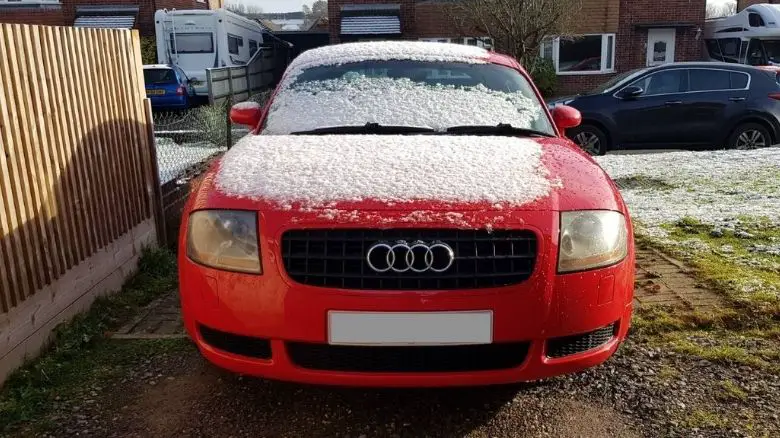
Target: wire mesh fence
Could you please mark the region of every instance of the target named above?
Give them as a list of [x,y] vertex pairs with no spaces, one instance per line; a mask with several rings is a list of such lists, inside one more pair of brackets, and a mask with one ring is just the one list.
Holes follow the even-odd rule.
[[[161,188],[163,214],[165,223],[167,245],[173,249],[176,248],[180,218],[185,203],[198,178],[214,159],[218,157],[250,132],[247,126],[233,125],[229,119],[230,101],[219,105],[206,105],[179,112],[157,112],[153,115],[155,127],[155,140]],[[263,106],[272,92],[267,91],[249,97]]]
[[[155,133],[160,181],[163,185],[187,173],[189,168],[210,160],[228,149],[249,132],[249,127],[231,124],[228,116],[230,107],[229,101],[219,105],[206,105],[179,112],[158,112],[154,114]],[[270,94],[270,90],[250,97],[250,99],[263,105]]]

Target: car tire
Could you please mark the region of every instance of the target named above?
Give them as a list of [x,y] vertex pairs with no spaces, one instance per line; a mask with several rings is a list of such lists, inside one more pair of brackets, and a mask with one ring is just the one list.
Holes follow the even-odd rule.
[[772,141],[770,133],[763,125],[756,123],[745,123],[738,126],[732,133],[727,141],[727,146],[729,149],[744,150],[749,150],[767,147],[772,145]]
[[599,128],[593,125],[584,124],[578,127],[571,129],[566,133],[567,137],[571,140],[586,152],[592,155],[605,155],[608,148],[608,139],[606,133]]

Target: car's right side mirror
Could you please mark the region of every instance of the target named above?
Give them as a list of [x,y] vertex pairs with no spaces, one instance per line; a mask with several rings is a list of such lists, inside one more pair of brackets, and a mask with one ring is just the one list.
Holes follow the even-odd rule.
[[623,99],[630,99],[635,98],[639,96],[644,93],[644,88],[637,86],[628,86],[619,92],[618,96]]

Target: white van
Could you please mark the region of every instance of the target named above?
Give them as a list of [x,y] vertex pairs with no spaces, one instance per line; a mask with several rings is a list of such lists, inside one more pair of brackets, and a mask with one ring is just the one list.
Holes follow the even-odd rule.
[[708,60],[755,65],[780,65],[780,5],[770,4],[757,4],[748,7],[733,16],[706,20],[703,32]]
[[158,63],[175,65],[183,70],[194,83],[193,87],[196,95],[207,96],[206,68],[245,65],[263,43],[264,29],[260,23],[223,9],[211,10],[157,10],[155,16],[156,38]]

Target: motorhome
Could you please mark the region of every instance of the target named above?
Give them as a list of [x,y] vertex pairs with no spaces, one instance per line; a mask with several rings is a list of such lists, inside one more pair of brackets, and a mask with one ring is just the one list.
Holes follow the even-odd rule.
[[706,20],[703,35],[709,60],[754,65],[780,65],[780,5],[770,4],[755,4],[732,16]]
[[206,79],[206,68],[245,65],[259,48],[263,46],[264,28],[260,23],[223,9],[216,10],[158,10],[155,14],[157,56],[159,64],[170,64],[178,66],[193,82],[193,87],[196,94],[202,96],[209,95]]

